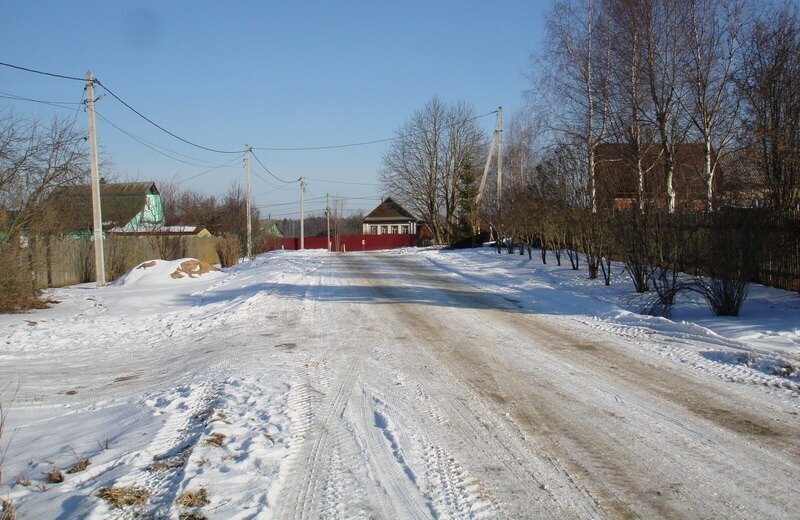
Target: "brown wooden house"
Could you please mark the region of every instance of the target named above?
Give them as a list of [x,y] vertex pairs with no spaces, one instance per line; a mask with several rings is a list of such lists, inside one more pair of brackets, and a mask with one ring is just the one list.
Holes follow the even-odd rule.
[[[616,209],[628,209],[638,207],[638,179],[635,159],[628,145],[623,143],[599,144],[596,149],[595,162],[595,173],[597,202],[599,207],[612,207]],[[676,150],[673,184],[676,195],[676,206],[677,210],[702,211],[707,207],[707,187],[702,175],[704,164],[704,145],[700,143],[685,143],[679,145]],[[642,166],[644,173],[643,189],[645,204],[664,209],[667,204],[666,181],[663,169],[663,157],[660,145],[652,144],[647,149],[642,158]],[[713,183],[715,200],[718,196],[723,178],[721,168],[717,166]]]

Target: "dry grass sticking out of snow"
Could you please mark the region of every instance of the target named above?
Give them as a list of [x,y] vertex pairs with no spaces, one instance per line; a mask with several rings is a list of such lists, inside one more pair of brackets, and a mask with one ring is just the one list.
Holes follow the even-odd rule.
[[144,504],[150,495],[149,491],[143,488],[135,487],[125,487],[113,486],[102,488],[98,491],[97,496],[102,499],[106,500],[112,508],[121,508],[127,506],[139,506]]
[[176,503],[184,507],[195,508],[206,505],[210,503],[207,492],[205,488],[201,488],[196,491],[185,491],[179,494],[176,499]]

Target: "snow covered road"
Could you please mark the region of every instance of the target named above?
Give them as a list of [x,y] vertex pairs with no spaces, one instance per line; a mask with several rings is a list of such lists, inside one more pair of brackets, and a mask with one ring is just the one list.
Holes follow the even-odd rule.
[[[480,258],[456,252],[407,251],[331,255],[320,252],[267,254],[213,279],[180,287],[112,287],[99,291],[84,286],[55,291],[64,302],[49,310],[0,319],[7,350],[0,352],[0,380],[19,385],[8,424],[18,429],[4,464],[5,475],[37,481],[44,469],[69,467],[72,457],[90,457],[91,467],[43,490],[14,483],[0,492],[33,517],[114,517],[122,514],[94,496],[102,485],[139,486],[151,493],[141,512],[176,517],[191,510],[175,503],[182,491],[206,488],[210,503],[196,510],[209,518],[303,518],[682,517],[792,517],[800,508],[800,420],[797,387],[739,367],[735,378],[724,363],[694,363],[695,353],[726,348],[719,338],[695,339],[688,346],[684,336],[601,321],[545,295],[545,289],[518,290],[515,265],[481,274]],[[215,432],[224,436],[219,446],[208,440]]]

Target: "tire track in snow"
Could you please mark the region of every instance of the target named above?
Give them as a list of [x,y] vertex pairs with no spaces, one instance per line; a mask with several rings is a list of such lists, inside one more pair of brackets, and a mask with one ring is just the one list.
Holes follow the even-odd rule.
[[[497,483],[509,501],[507,505],[518,514],[557,517],[567,514],[579,514],[584,517],[597,517],[601,514],[597,503],[587,490],[577,484],[554,456],[531,450],[516,430],[509,430],[510,422],[497,410],[496,395],[477,394],[468,383],[474,379],[478,365],[451,356],[431,355],[438,351],[449,352],[463,347],[465,338],[453,334],[452,325],[445,327],[441,321],[433,322],[422,311],[407,303],[397,303],[390,306],[378,306],[375,312],[379,321],[391,330],[401,331],[410,336],[408,345],[414,347],[413,351],[406,351],[398,364],[415,376],[419,383],[429,386],[432,393],[447,388],[449,393],[439,396],[438,401],[447,404],[447,412],[433,413],[437,417],[445,416],[448,428],[441,430],[428,422],[420,427],[434,430],[439,438],[453,438],[454,429],[458,438],[469,443],[470,463],[480,462],[481,469],[492,474],[493,479],[501,477],[506,481]],[[360,256],[349,259],[353,272],[370,272],[382,275],[370,279],[386,280],[386,285],[371,281],[371,287],[383,300],[403,302],[403,297],[396,296],[393,286],[389,285],[397,266],[385,266],[381,257]],[[424,280],[430,275],[414,272],[415,276]],[[423,364],[418,364],[415,360],[428,360]],[[486,466],[496,466],[494,472]],[[391,350],[387,348],[387,356],[391,356]]]
[[[550,317],[547,322],[530,315],[510,312],[500,303],[492,303],[497,297],[473,292],[473,297],[464,289],[465,307],[481,309],[487,330],[498,339],[493,349],[466,343],[447,349],[448,340],[442,339],[440,362],[446,363],[455,354],[459,365],[469,364],[474,355],[472,386],[480,392],[493,386],[499,389],[497,404],[510,409],[515,420],[531,439],[547,441],[540,449],[555,454],[573,476],[590,485],[607,507],[622,515],[630,504],[643,514],[684,515],[696,509],[699,497],[720,497],[703,505],[721,507],[701,510],[721,514],[730,508],[753,515],[780,510],[762,498],[746,501],[739,496],[743,489],[756,496],[771,488],[770,482],[782,481],[780,467],[792,474],[792,463],[785,450],[795,453],[797,437],[784,427],[781,436],[760,435],[775,429],[775,421],[765,431],[758,428],[765,418],[758,418],[738,405],[734,414],[703,401],[715,400],[725,394],[736,399],[725,398],[727,406],[750,398],[740,394],[731,396],[728,387],[713,388],[673,369],[660,372],[650,362],[643,362],[596,337],[582,339],[579,333]],[[686,444],[687,423],[713,437],[716,445],[734,452],[724,456],[717,450],[700,455],[692,445],[704,441],[696,436]],[[474,312],[448,313],[453,331],[468,330]],[[449,278],[423,275],[425,287],[457,289]],[[752,473],[736,454],[738,449],[756,455],[762,469]],[[419,306],[410,305],[405,321],[425,322],[426,316]],[[415,262],[381,258],[403,272],[413,271]],[[729,472],[733,478],[709,486],[715,472]],[[432,337],[441,336],[441,321],[426,325]],[[635,407],[620,407],[615,385]],[[668,479],[672,467],[681,473],[672,477],[688,486],[675,488]],[[686,465],[694,472],[707,475],[699,480],[686,480]],[[633,434],[633,440],[614,445],[607,440]],[[655,413],[680,418],[680,429]],[[613,397],[617,408],[604,409],[605,395]],[[661,460],[645,469],[641,464],[660,454]],[[525,361],[523,366],[509,363],[520,354]],[[589,417],[595,420],[589,430],[581,426]],[[758,437],[758,444],[742,439],[741,435]],[[481,359],[481,352],[491,352],[495,355]],[[535,348],[519,349],[530,341]],[[726,507],[717,501],[726,496]],[[574,378],[580,386],[567,384]],[[790,420],[776,417],[784,425]],[[595,409],[586,405],[596,400]],[[643,434],[656,428],[658,433]],[[744,450],[743,440],[751,447]],[[636,449],[640,445],[652,451]]]
[[[321,348],[322,354],[319,359],[308,358],[306,372],[301,375],[302,380],[301,387],[315,394],[315,399],[308,400],[309,428],[292,458],[294,462],[287,470],[286,484],[281,493],[281,499],[276,506],[276,516],[282,518],[314,518],[323,512],[332,512],[342,509],[342,495],[346,490],[334,494],[329,491],[341,485],[344,468],[352,459],[346,460],[342,466],[337,465],[343,461],[337,452],[343,449],[358,453],[353,440],[346,434],[342,420],[349,399],[357,382],[357,376],[363,365],[363,360],[371,348],[369,341],[360,339],[371,332],[367,330],[362,332],[347,332],[353,348],[343,349],[335,342],[331,342],[328,348]],[[328,263],[324,272],[308,287],[304,301],[304,312],[299,325],[310,330],[322,323],[360,323],[358,314],[353,320],[341,320],[341,308],[319,302],[325,280],[333,283],[335,279],[331,272],[332,264]],[[322,347],[324,338],[315,338],[316,347]]]

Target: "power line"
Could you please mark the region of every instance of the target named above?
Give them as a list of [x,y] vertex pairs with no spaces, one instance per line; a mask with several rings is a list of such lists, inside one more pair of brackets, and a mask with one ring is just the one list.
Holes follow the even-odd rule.
[[319,150],[343,148],[376,144],[390,141],[398,139],[398,137],[389,138],[369,141],[336,145],[319,146],[299,147],[284,148],[272,147],[259,147],[254,149],[269,151],[306,151]]
[[42,71],[37,70],[24,67],[3,62],[0,62],[0,65],[20,70],[38,74],[48,76],[65,79],[75,80],[84,82],[87,80],[84,78],[64,75]]
[[[377,196],[365,197],[350,197],[332,196],[331,199],[350,200],[376,200],[381,198]],[[269,204],[265,204],[259,205],[256,207],[264,208],[284,206],[299,204],[299,200],[285,203]],[[313,203],[315,202],[320,203],[328,197],[326,196],[321,196],[304,200],[307,203]]]
[[377,186],[377,183],[368,183],[358,182],[344,181],[328,180],[308,177],[304,177],[305,179],[319,182],[328,183],[341,184],[356,185],[373,186]]
[[243,152],[240,150],[224,150],[216,149],[197,144],[178,135],[170,131],[146,116],[122,99],[99,80],[94,81],[113,97],[134,113],[149,123],[171,136],[185,143],[200,149],[216,153],[231,154],[238,154]]
[[64,103],[42,100],[35,99],[31,98],[27,98],[10,94],[6,94],[0,93],[0,98],[18,101],[24,101],[38,103],[47,105],[68,110],[73,110],[75,103]]
[[280,191],[288,189],[297,189],[292,185],[295,183],[291,183],[293,184],[290,184],[274,188],[274,189],[255,195],[255,197],[259,197],[267,195],[273,193],[277,191]]
[[207,174],[220,168],[227,166],[240,159],[237,157],[229,161],[197,174],[177,181],[178,184],[194,179]]
[[[343,144],[318,146],[296,147],[286,147],[282,148],[274,147],[257,147],[251,148],[256,150],[275,151],[307,151],[344,148],[376,144],[398,140],[410,134],[400,135],[389,138],[366,141]],[[460,121],[452,124],[445,127],[460,125],[464,123],[492,115],[497,113],[496,110],[487,113],[472,117],[464,121]],[[412,135],[418,132],[411,132]]]
[[251,154],[256,160],[261,167],[271,176],[277,180],[285,184],[292,184],[299,181],[299,179],[292,181],[287,181],[278,177],[270,171],[258,157],[255,153],[252,152],[253,149],[251,147]]
[[80,108],[84,106],[85,92],[86,91],[82,91],[80,101],[77,106],[73,118],[72,125],[74,126],[76,123],[79,112],[80,112]]
[[[125,101],[105,85],[97,79],[93,79],[94,83],[100,86],[113,97],[137,115],[149,123],[171,136],[189,145],[205,150],[217,153],[236,154],[241,153],[241,150],[231,151],[233,150],[224,150],[216,149],[200,145],[182,137],[168,130],[148,117]],[[3,62],[0,62],[0,65],[29,72],[59,78],[86,82],[86,79],[77,77],[58,74],[32,69]]]
[[[300,203],[299,199],[298,201],[294,201],[285,203],[269,204],[260,205],[257,207],[265,207],[263,208],[272,207],[277,207],[282,206],[295,205]],[[318,197],[310,199],[305,199],[305,202],[315,202],[322,201],[326,197]]]
[[83,103],[66,102],[56,101],[49,101],[29,98],[11,93],[7,92],[0,91],[0,96],[8,99],[12,99],[42,103],[57,105],[82,105]]
[[[207,161],[180,153],[142,138],[120,127],[96,111],[95,112],[96,115],[105,122],[124,134],[140,143],[144,146],[164,156],[188,165],[202,167],[207,167],[216,164]],[[196,164],[172,156],[156,148],[160,148],[168,152],[200,162],[205,164]]]
[[277,187],[259,174],[255,171],[251,169],[251,173],[270,187],[273,188],[277,188]]

